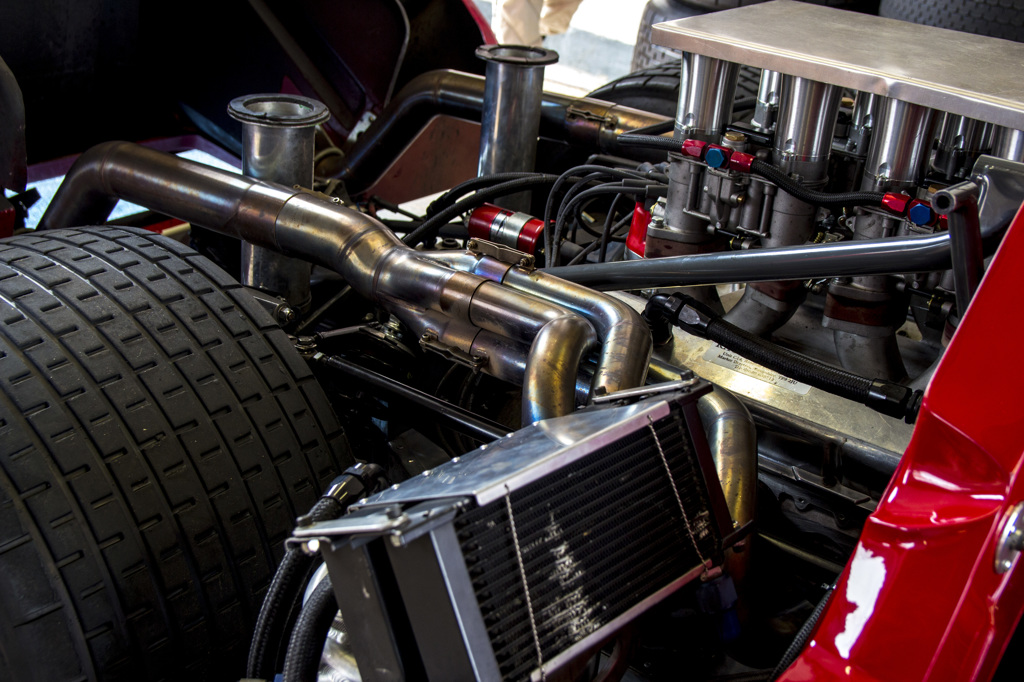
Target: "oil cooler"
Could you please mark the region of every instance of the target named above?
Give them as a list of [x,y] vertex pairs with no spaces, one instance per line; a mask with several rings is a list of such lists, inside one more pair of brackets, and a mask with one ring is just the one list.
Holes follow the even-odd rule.
[[293,542],[317,542],[325,559],[363,680],[519,680],[548,678],[571,662],[594,653],[628,622],[713,566],[733,528],[696,409],[696,398],[709,388],[700,382],[667,395],[626,405],[591,408],[566,417],[541,421],[363,501],[341,519],[296,529]]

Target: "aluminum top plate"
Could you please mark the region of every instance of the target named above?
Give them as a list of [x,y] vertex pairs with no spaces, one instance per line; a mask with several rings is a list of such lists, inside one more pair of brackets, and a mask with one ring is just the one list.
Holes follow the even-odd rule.
[[656,44],[894,98],[1018,129],[1024,129],[1024,44],[850,12],[789,0],[775,1],[658,24],[653,27],[652,38]]

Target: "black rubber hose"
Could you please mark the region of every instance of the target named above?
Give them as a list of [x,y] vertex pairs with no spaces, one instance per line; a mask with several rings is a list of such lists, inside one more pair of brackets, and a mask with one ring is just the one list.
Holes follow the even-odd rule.
[[921,392],[893,382],[863,377],[829,365],[768,341],[726,321],[709,307],[688,296],[679,293],[670,295],[659,294],[652,297],[643,316],[652,326],[652,334],[660,335],[654,330],[666,321],[700,337],[709,339],[742,356],[783,375],[836,395],[864,404],[879,412],[913,423],[920,405]]
[[774,682],[788,669],[800,654],[809,639],[822,615],[830,602],[835,589],[833,584],[827,590],[795,637],[779,662],[773,670],[769,677],[769,682]]
[[[275,573],[264,600],[256,623],[247,666],[247,678],[270,679],[275,675],[280,653],[280,644],[294,623],[298,613],[296,605],[300,603],[301,593],[312,572],[314,559],[297,549],[288,549]],[[320,498],[307,515],[315,522],[338,518],[345,509],[338,501],[329,498]]]
[[664,121],[631,130],[628,135],[647,135],[656,136],[673,131],[675,124],[675,119],[669,119]]
[[617,140],[619,144],[626,146],[632,146],[669,151],[677,153],[681,152],[682,146],[681,142],[677,139],[652,135],[626,133],[618,136]]
[[468,197],[459,201],[427,219],[417,228],[403,238],[403,242],[407,245],[413,247],[426,240],[435,238],[441,228],[454,218],[492,199],[552,184],[557,180],[558,176],[542,174],[538,174],[513,180],[483,189]]
[[[810,189],[802,185],[776,166],[755,158],[750,165],[751,172],[765,178],[801,201],[817,206],[836,207],[876,206],[880,205],[884,196],[883,192],[860,192],[828,193]],[[675,139],[651,135],[622,134],[618,138],[619,143],[629,146],[637,146],[680,153],[682,148],[680,141]]]
[[845,398],[860,401],[864,399],[870,390],[872,382],[868,379],[831,366],[771,342],[718,318],[710,321],[707,327],[707,338],[759,364],[802,382],[811,384]]
[[316,587],[308,600],[302,608],[289,641],[283,671],[283,682],[315,682],[326,639],[338,610],[337,602],[329,577],[325,577]]
[[837,193],[826,193],[807,188],[792,178],[779,168],[756,158],[751,164],[751,171],[772,182],[796,198],[813,205],[824,206],[844,206],[848,207],[863,206],[880,206],[885,193],[868,191]]
[[[247,678],[272,679],[279,668],[284,644],[299,614],[302,593],[314,569],[314,559],[297,549],[288,549],[279,565],[265,596],[255,627],[247,664]],[[299,519],[300,526],[339,518],[355,499],[372,491],[385,472],[375,464],[356,464],[335,480],[306,516]]]

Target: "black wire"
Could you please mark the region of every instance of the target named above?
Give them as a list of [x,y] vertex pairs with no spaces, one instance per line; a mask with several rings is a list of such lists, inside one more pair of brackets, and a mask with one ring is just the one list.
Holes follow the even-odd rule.
[[459,201],[427,219],[417,228],[403,238],[403,242],[407,245],[413,247],[422,242],[436,237],[440,228],[456,217],[492,199],[551,184],[557,181],[558,176],[542,174],[535,174],[530,176],[504,182],[489,188],[483,189],[468,197]]
[[[545,253],[550,254],[547,258],[549,267],[554,260],[557,264],[560,254],[553,237],[552,222],[551,217],[555,199],[563,184],[571,179],[575,178],[574,182],[578,182],[582,177],[578,174],[600,172],[620,178],[648,179],[648,174],[593,164],[587,164],[572,168],[564,172],[553,185],[546,201],[543,219],[544,233]],[[650,179],[661,182],[668,180],[663,174],[652,171],[649,175]]]
[[369,198],[370,203],[374,204],[384,209],[407,217],[415,221],[421,221],[423,217],[403,209],[398,205],[388,201],[376,195],[374,195]]
[[463,182],[455,186],[434,200],[426,209],[426,216],[429,217],[453,204],[456,200],[482,187],[489,187],[500,183],[523,178],[543,175],[542,173],[528,172],[507,172],[476,177]]
[[617,206],[623,195],[618,193],[613,199],[605,219],[604,228],[602,231],[600,239],[600,249],[598,258],[598,262],[604,262],[607,254],[607,246],[611,235],[614,216]]
[[560,241],[565,221],[567,215],[575,204],[596,196],[612,194],[633,194],[646,195],[648,190],[647,187],[625,187],[617,183],[609,183],[588,189],[573,197],[565,211],[560,213],[556,220],[553,236],[556,244]]
[[570,266],[575,265],[583,261],[590,254],[599,247],[600,243],[597,239],[585,247],[565,265]]
[[[604,173],[599,171],[586,175],[567,190],[556,214],[556,218],[569,208],[572,198],[588,188],[589,185],[608,176]],[[576,242],[576,236],[575,229],[579,222],[578,212],[574,212],[573,232],[569,239]],[[590,233],[597,236],[596,232]],[[575,206],[579,209],[579,203]]]
[[573,219],[574,229],[570,241],[576,241],[576,234],[575,230],[577,226],[589,235],[597,239],[601,237],[602,231],[591,227],[584,215],[590,207],[597,199],[591,201],[575,205]]
[[[599,240],[595,240],[582,249],[580,253],[576,254],[566,265],[569,266],[578,264],[581,262],[595,250],[599,247],[601,243]],[[631,216],[627,216],[613,226],[613,231],[620,229],[623,225],[627,225]],[[613,239],[613,241],[623,241],[620,239]]]

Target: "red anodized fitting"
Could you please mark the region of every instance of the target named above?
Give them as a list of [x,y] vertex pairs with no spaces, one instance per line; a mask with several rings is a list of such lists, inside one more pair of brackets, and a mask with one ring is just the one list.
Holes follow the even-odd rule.
[[754,155],[742,152],[733,151],[729,159],[728,166],[730,170],[745,173],[750,173],[752,163],[756,158]]
[[902,216],[906,211],[911,200],[910,195],[899,193],[886,193],[883,197],[882,202],[882,206],[887,209]]
[[706,142],[694,139],[687,139],[682,142],[682,154],[684,155],[703,160],[708,144]]

